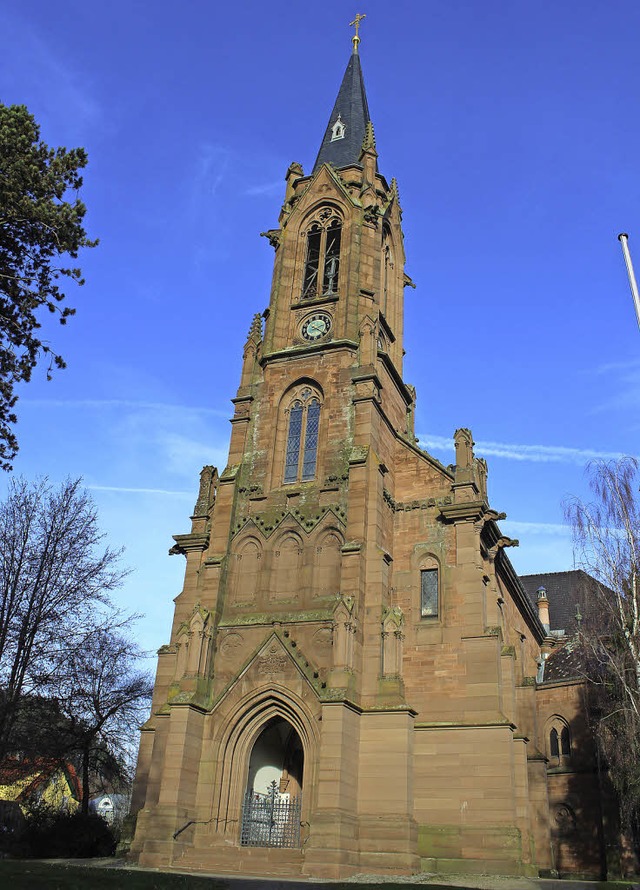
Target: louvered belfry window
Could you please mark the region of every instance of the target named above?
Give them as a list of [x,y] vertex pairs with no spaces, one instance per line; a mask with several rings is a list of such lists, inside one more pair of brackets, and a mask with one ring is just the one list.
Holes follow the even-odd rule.
[[289,417],[288,422],[284,475],[284,483],[290,483],[301,481],[309,481],[315,478],[316,473],[321,406],[320,397],[309,387],[304,387],[290,405],[288,412]]
[[331,208],[323,208],[307,231],[306,238],[306,255],[302,289],[302,298],[307,299],[338,294],[342,222]]

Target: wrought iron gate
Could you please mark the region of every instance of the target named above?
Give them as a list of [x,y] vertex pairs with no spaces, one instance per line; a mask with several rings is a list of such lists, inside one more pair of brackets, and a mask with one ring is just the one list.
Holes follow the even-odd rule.
[[273,781],[266,795],[249,791],[244,798],[242,814],[241,845],[246,846],[275,847],[284,847],[295,848],[300,846],[301,796],[293,798],[279,793],[277,783]]

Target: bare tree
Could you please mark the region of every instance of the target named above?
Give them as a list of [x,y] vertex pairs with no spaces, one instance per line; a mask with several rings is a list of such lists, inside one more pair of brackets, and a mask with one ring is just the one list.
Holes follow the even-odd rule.
[[595,581],[588,593],[587,612],[581,631],[586,673],[590,683],[590,697],[595,732],[612,781],[619,795],[623,821],[637,838],[640,812],[640,506],[638,498],[640,471],[638,461],[630,456],[616,461],[596,461],[589,466],[592,501],[588,503],[575,499],[566,506],[566,514],[572,525],[577,554],[581,565]]
[[104,546],[95,506],[79,480],[69,480],[56,487],[45,478],[32,482],[19,478],[11,480],[6,499],[0,505],[0,758],[6,753],[10,744],[11,728],[22,696],[45,689],[73,652],[80,650],[101,623],[114,626],[114,613],[108,594],[120,585],[126,573],[120,566],[120,553]]
[[130,782],[139,726],[148,713],[153,686],[151,675],[139,667],[143,653],[133,641],[120,632],[105,628],[98,628],[86,640],[83,646],[71,652],[64,670],[51,680],[50,695],[56,701],[65,720],[64,731],[67,752],[79,756],[82,781],[82,807],[84,814],[88,812],[91,774],[98,779],[108,779],[111,784],[126,784]]

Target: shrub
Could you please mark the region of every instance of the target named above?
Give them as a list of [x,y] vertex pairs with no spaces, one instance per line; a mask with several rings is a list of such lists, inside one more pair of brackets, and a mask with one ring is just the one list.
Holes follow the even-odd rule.
[[52,810],[46,807],[37,806],[27,816],[25,827],[11,845],[10,854],[23,858],[86,858],[111,856],[115,851],[117,840],[110,826],[99,816],[94,814],[84,815],[80,813],[71,814]]

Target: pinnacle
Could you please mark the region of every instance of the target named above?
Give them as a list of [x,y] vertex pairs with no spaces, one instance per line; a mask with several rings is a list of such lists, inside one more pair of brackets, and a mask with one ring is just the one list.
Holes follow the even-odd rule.
[[252,341],[259,343],[262,339],[262,317],[261,313],[256,313],[253,317],[247,340],[248,341]]
[[362,145],[362,151],[373,150],[375,151],[376,147],[376,143],[374,130],[372,122],[369,120],[366,125],[364,138]]

